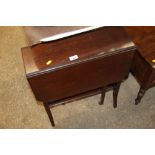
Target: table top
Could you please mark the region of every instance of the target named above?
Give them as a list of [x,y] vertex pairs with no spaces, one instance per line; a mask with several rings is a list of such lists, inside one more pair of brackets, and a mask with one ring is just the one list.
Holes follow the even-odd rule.
[[135,46],[125,31],[123,27],[103,27],[92,31],[87,32],[70,37],[55,41],[46,43],[42,43],[35,46],[31,46],[23,48],[22,49],[23,58],[26,72],[26,75],[29,76],[39,74],[43,72],[46,72],[51,71],[65,67],[69,65],[72,65],[86,61],[90,61],[92,59],[109,55],[127,51],[130,49],[135,49]]
[[131,38],[136,45],[138,50],[138,51],[149,64],[154,68],[155,68],[155,26],[130,26],[125,28],[127,32],[131,37]]

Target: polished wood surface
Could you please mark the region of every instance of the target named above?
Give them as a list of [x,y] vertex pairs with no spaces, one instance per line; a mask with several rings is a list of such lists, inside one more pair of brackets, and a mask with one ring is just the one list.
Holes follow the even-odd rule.
[[155,67],[155,63],[151,61],[155,59],[155,26],[134,26],[132,27],[127,27],[126,29],[128,33],[131,37],[134,43],[136,44],[138,51],[147,62],[153,67]]
[[146,91],[147,90],[152,87],[155,86],[155,62],[152,61],[155,60],[155,27],[151,26],[138,26],[136,27],[127,27],[125,28],[127,32],[130,36],[133,41],[136,45],[137,47],[137,51],[133,60],[132,66],[131,70],[133,74],[139,83],[140,85],[140,89],[137,96],[135,104],[141,103],[140,102]]
[[[28,47],[22,49],[24,64],[25,64],[26,74],[33,91],[37,99],[43,101],[54,101],[68,97],[107,85],[114,83],[119,82],[127,76],[130,67],[133,54],[135,47],[133,43],[125,32],[122,27],[104,27],[99,29],[72,37],[54,42],[44,44],[40,44],[36,46]],[[69,57],[76,54],[78,55],[79,59],[72,61],[69,60]],[[52,60],[51,65],[47,66],[46,63],[48,60]]]
[[[123,28],[119,27],[103,27],[103,28],[82,34],[67,38],[63,39],[53,42],[42,44],[37,45],[33,47],[27,47],[22,49],[23,58],[25,66],[27,76],[39,73],[58,69],[66,66],[75,64],[79,62],[85,61],[90,58],[95,57],[99,57],[109,55],[118,52],[118,54],[120,50],[134,47],[134,46],[133,42],[129,39],[128,35],[124,32]],[[73,55],[78,55],[79,59],[76,60],[71,62],[69,59],[70,56],[75,56]],[[47,60],[52,60],[52,63],[50,65],[46,65]]]
[[42,74],[36,76],[28,77],[30,84],[35,95],[38,100],[44,101],[48,100],[49,101],[54,101],[68,97],[94,89],[96,89],[112,83],[118,82],[124,79],[127,74],[129,73],[129,69],[131,64],[131,61],[133,56],[133,52],[129,51],[129,52],[122,53],[108,57],[103,58],[94,59],[88,62],[82,63],[69,67],[64,68],[59,70]]
[[[129,37],[125,31],[123,27],[103,27],[98,29],[80,34],[74,36],[51,42],[28,47],[22,48],[22,53],[25,67],[26,75],[35,96],[37,100],[43,101],[47,113],[50,119],[52,125],[54,126],[54,123],[52,115],[50,112],[50,105],[54,106],[56,102],[66,101],[81,96],[88,96],[88,94],[93,94],[97,92],[101,92],[101,100],[100,104],[103,104],[104,100],[105,93],[110,86],[114,90],[113,95],[113,103],[114,109],[117,105],[117,97],[121,83],[124,79],[128,76],[135,51],[136,47]],[[79,56],[77,60],[70,61],[69,57],[75,55]],[[50,64],[47,64],[50,60]]]

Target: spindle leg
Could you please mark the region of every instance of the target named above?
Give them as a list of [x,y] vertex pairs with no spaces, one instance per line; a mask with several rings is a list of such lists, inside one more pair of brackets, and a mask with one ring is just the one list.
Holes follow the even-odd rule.
[[47,113],[50,120],[52,126],[54,127],[55,125],[53,118],[52,113],[49,106],[48,102],[44,102],[43,105],[44,103],[44,107]]
[[106,87],[103,87],[102,89],[100,103],[99,101],[99,105],[103,105],[104,104],[104,100],[106,91]]
[[116,108],[117,106],[117,99],[118,93],[120,88],[121,82],[119,82],[115,84],[113,88],[113,107]]

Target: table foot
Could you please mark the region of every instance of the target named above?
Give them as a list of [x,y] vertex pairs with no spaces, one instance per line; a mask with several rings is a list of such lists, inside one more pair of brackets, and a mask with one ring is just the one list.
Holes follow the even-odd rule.
[[113,86],[113,107],[116,108],[117,106],[117,99],[118,93],[120,88],[121,82],[117,83]]
[[101,94],[101,98],[99,102],[99,105],[103,105],[104,104],[104,100],[106,91],[106,87],[103,87]]
[[140,102],[146,91],[147,90],[145,90],[141,88],[138,93],[137,98],[135,100],[135,105],[138,105]]
[[52,113],[50,109],[49,104],[47,102],[43,102],[44,106],[45,109],[47,113],[50,120],[52,126],[54,127],[55,125],[53,118]]

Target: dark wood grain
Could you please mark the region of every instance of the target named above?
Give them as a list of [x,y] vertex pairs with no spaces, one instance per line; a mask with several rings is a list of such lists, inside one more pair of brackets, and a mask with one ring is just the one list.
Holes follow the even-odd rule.
[[[36,73],[45,72],[50,69],[50,70],[54,70],[57,68],[61,68],[64,66],[68,65],[72,65],[76,63],[96,56],[100,56],[103,55],[103,56],[118,52],[123,49],[130,48],[134,47],[134,46],[133,42],[129,39],[128,35],[124,32],[123,28],[119,27],[103,27],[103,28],[82,34],[52,42],[38,45],[33,47],[27,47],[22,49],[23,58],[25,66],[26,72],[26,76],[31,75]],[[70,56],[76,55],[76,53],[79,57],[79,59],[75,61],[71,62],[69,59]],[[48,60],[52,60],[51,66],[47,66],[46,63]]]
[[[83,92],[98,88],[114,83],[118,82],[125,78],[128,74],[132,59],[135,48],[134,44],[132,42],[122,27],[104,27],[99,29],[72,37],[54,42],[43,44],[38,45],[34,47],[30,47],[24,48],[22,50],[26,73],[28,80],[37,99],[43,101],[54,101],[79,94]],[[69,61],[69,56],[75,55],[76,53],[80,58],[74,61]],[[47,67],[46,62],[50,59],[53,61],[51,65]]]
[[145,60],[146,61],[153,67],[155,67],[155,63],[152,62],[153,59],[155,59],[155,26],[135,26],[131,27],[126,27],[126,30],[132,39],[133,41],[136,45],[138,49],[138,51],[142,56]]
[[[103,104],[105,93],[103,90],[106,87],[112,86],[114,90],[114,107],[118,106],[117,105],[117,97],[119,89],[121,83],[129,73],[136,47],[122,27],[102,27],[102,28],[63,39],[43,44],[39,44],[35,46],[26,47],[22,49],[23,58],[25,67],[26,75],[34,94],[36,99],[48,104],[44,105],[52,124],[53,122],[52,115],[49,114],[49,106],[59,101],[67,100],[77,96],[77,97],[83,94],[86,96],[95,92],[102,92],[102,104]],[[69,57],[74,55],[78,55],[78,59],[73,61],[69,61]],[[46,62],[49,60],[53,61],[50,65],[46,65]]]
[[50,101],[50,100],[54,101],[59,99],[62,98],[62,99],[77,94],[93,89],[99,88],[113,83],[118,82],[124,79],[127,74],[128,74],[131,63],[132,58],[133,56],[133,52],[129,51],[128,52],[122,53],[108,57],[100,58],[93,60],[69,67],[64,68],[56,71],[45,73],[47,74],[41,74],[36,76],[30,77],[28,79],[34,93],[37,99],[43,101]]
[[133,74],[139,83],[140,84],[140,88],[139,92],[135,101],[136,104],[140,103],[140,102],[146,91],[147,90],[152,87],[155,86],[155,63],[151,60],[154,60],[155,58],[155,27],[153,26],[137,26],[133,27],[127,27],[125,28],[127,32],[130,36],[133,41],[136,45],[137,47],[137,51],[134,57],[131,70]]

